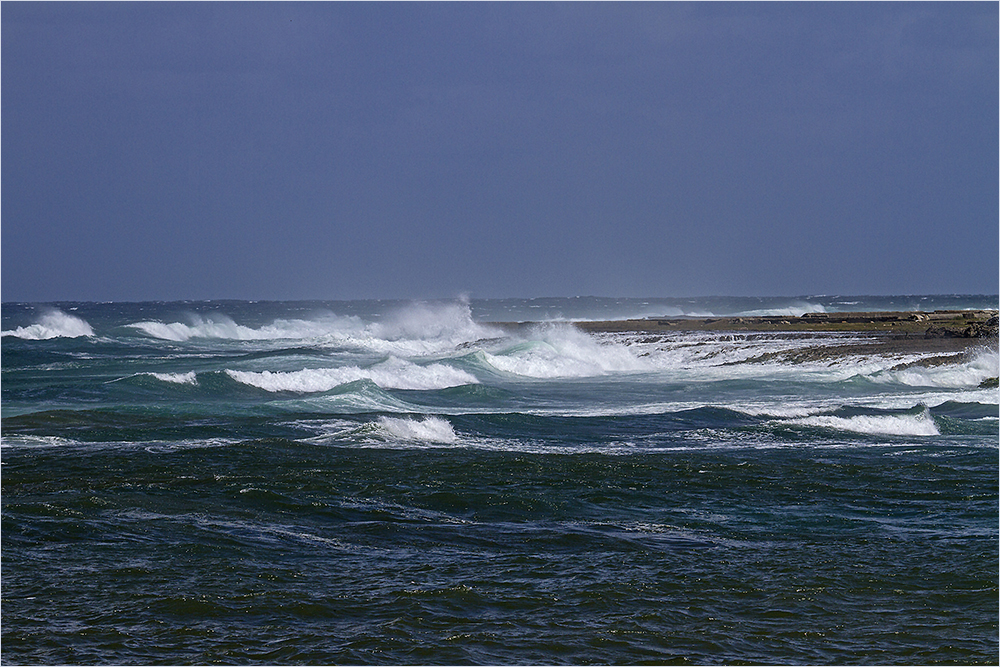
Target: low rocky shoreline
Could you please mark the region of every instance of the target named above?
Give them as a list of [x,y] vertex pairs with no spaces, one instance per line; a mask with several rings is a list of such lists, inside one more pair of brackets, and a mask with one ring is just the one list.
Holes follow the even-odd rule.
[[838,331],[849,332],[881,332],[911,337],[934,338],[988,338],[997,336],[998,319],[996,310],[975,310],[971,311],[950,311],[916,312],[907,311],[883,312],[806,313],[800,317],[780,316],[689,318],[651,318],[614,321],[591,321],[574,323],[579,329],[598,332],[629,331],[747,331],[802,332]]
[[[884,333],[906,338],[935,339],[973,339],[996,338],[998,333],[998,310],[941,310],[932,312],[898,311],[823,313],[807,313],[801,316],[753,316],[697,318],[693,317],[650,317],[639,319],[596,321],[572,321],[575,327],[588,332],[667,332],[671,331],[852,332]],[[513,330],[538,326],[539,322],[492,322],[493,326]]]

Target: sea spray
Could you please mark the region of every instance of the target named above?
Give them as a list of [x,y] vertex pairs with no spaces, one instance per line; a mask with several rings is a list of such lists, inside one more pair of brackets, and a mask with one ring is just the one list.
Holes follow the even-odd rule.
[[736,314],[742,317],[800,317],[807,313],[828,313],[827,308],[822,305],[804,302],[790,305],[786,307],[778,308],[769,308],[745,311]]
[[312,339],[350,332],[356,332],[362,329],[357,319],[332,316],[321,317],[315,320],[287,319],[279,319],[258,328],[238,324],[230,317],[223,314],[215,313],[204,316],[198,315],[189,315],[189,323],[177,322],[143,321],[127,325],[151,337],[178,342],[194,339],[211,339],[254,341]]
[[94,335],[93,329],[84,319],[66,313],[57,309],[52,309],[42,314],[38,319],[37,323],[28,326],[20,327],[10,331],[3,331],[2,336],[10,336],[27,340],[45,340],[55,338],[66,338],[89,337]]
[[387,340],[437,340],[448,341],[453,345],[496,336],[499,332],[493,329],[476,323],[472,319],[470,307],[467,303],[454,303],[436,304],[418,303],[412,304],[391,313],[381,322],[373,324],[369,329],[372,334]]
[[527,338],[495,354],[487,353],[484,358],[495,368],[505,372],[526,377],[545,378],[589,377],[614,372],[632,372],[648,370],[649,366],[632,353],[627,346],[613,342],[602,342],[568,325],[550,325],[536,329]]
[[318,313],[311,319],[290,319],[280,318],[259,326],[244,325],[224,313],[187,314],[187,322],[169,322],[150,320],[129,323],[128,327],[150,337],[177,342],[198,341],[255,341],[259,342],[297,340],[320,346],[398,355],[429,355],[453,350],[458,345],[499,335],[498,331],[473,321],[468,304],[418,304],[397,308],[375,322],[366,322],[355,316],[341,316],[331,313]]

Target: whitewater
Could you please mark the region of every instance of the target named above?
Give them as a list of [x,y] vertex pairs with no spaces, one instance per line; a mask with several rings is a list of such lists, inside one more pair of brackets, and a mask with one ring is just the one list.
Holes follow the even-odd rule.
[[[2,304],[3,652],[16,663],[185,662],[497,664],[502,663],[770,662],[996,663],[997,573],[998,353],[995,340],[971,345],[959,356],[856,349],[873,336],[862,332],[741,335],[730,331],[584,333],[572,322],[632,318],[751,316],[886,310],[996,309],[996,295],[671,299],[557,298],[429,301],[84,303]],[[788,361],[805,346],[832,351],[809,361]]]

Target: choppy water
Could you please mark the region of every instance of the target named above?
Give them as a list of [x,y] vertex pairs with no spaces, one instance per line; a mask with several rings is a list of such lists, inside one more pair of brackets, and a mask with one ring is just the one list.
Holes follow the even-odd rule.
[[559,321],[512,335],[483,324],[492,320],[557,320],[668,315],[996,307],[996,296],[683,300],[539,299],[416,304],[375,302],[285,303],[3,304],[2,349],[2,660],[16,663],[341,663],[364,664],[741,663],[996,664],[998,657],[998,389],[979,386],[999,372],[997,350],[986,346],[951,365],[901,367],[920,356],[840,357],[806,365],[750,362],[765,351],[856,342],[858,335],[586,335]]

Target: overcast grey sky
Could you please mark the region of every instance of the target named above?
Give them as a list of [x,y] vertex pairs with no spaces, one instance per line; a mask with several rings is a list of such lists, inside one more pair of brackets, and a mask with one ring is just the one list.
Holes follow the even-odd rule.
[[3,3],[2,10],[2,300],[317,299],[607,295],[612,296],[994,293],[998,291],[998,3],[432,3]]

